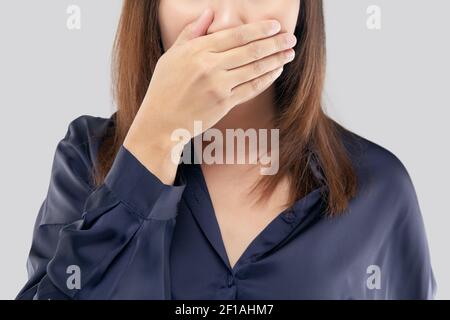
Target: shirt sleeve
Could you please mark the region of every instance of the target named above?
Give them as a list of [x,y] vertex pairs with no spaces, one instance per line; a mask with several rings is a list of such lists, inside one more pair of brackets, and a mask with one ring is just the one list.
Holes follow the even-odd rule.
[[414,186],[408,173],[405,168],[401,186],[398,191],[398,203],[394,205],[398,208],[399,213],[391,231],[385,256],[385,266],[381,271],[381,278],[385,277],[383,284],[385,287],[383,298],[393,300],[430,300],[434,299],[437,290],[437,286],[432,267],[427,237],[423,219],[416,192]]
[[[91,299],[130,298],[167,299],[169,294],[168,259],[170,243],[177,213],[177,208],[186,184],[183,177],[173,185],[166,185],[144,166],[122,145],[117,153],[112,166],[103,184],[95,188],[89,183],[90,168],[89,163],[90,156],[80,142],[80,119],[71,123],[65,137],[58,143],[53,161],[48,192],[40,208],[34,225],[31,249],[27,260],[28,280],[15,299]],[[116,286],[126,280],[130,289],[116,292]],[[141,272],[145,272],[145,286],[139,286]]]

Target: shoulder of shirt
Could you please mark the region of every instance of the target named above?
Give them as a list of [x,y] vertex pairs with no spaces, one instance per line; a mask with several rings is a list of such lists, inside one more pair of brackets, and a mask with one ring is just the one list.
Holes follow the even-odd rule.
[[74,146],[87,145],[95,141],[100,140],[103,138],[109,128],[114,125],[114,121],[115,113],[108,118],[89,115],[81,115],[71,121],[68,126],[67,132],[65,138],[68,138]]
[[81,115],[71,121],[68,126],[67,131],[64,137],[59,143],[57,147],[57,157],[59,154],[63,155],[64,161],[71,161],[71,166],[83,180],[92,187],[92,183],[89,178],[89,174],[97,155],[100,144],[106,134],[108,134],[115,124],[115,112],[108,118],[89,115]]
[[358,177],[361,188],[369,191],[372,193],[380,192],[380,194],[388,192],[395,192],[398,197],[403,196],[411,200],[415,198],[415,190],[409,173],[405,165],[395,153],[387,148],[373,141],[343,127],[339,126],[341,130],[343,139],[342,140],[351,159]]

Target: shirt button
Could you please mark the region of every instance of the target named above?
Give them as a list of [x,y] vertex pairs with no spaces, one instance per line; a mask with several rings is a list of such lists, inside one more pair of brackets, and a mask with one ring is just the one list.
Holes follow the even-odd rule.
[[295,212],[291,209],[289,210],[288,211],[284,213],[283,218],[287,223],[292,223],[294,222],[296,217]]
[[195,199],[197,203],[200,203],[200,201],[197,195],[198,194],[193,193]]
[[230,287],[234,286],[234,277],[232,275],[228,275],[228,279],[227,286]]

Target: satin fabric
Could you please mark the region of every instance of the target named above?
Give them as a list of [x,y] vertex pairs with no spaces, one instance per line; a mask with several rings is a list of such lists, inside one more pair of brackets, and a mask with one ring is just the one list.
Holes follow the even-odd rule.
[[[358,195],[352,199],[346,213],[333,219],[324,216],[326,186],[318,187],[277,216],[250,244],[234,266],[230,267],[209,193],[199,164],[180,164],[174,185],[165,185],[122,145],[104,182],[99,188],[94,186],[90,173],[101,139],[115,125],[115,112],[109,119],[84,115],[71,121],[65,136],[58,144],[54,156],[48,192],[37,215],[27,265],[29,279],[15,299],[304,299],[434,299],[437,287],[431,264],[426,234],[416,192],[407,170],[395,155],[377,144],[348,131],[342,131],[342,140],[350,155],[358,176]],[[71,286],[74,265],[79,269],[79,288]],[[318,179],[324,178],[317,163],[312,157],[311,167]]]

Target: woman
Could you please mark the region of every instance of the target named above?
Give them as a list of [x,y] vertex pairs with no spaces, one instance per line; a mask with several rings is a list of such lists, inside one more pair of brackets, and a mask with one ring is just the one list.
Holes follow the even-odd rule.
[[[401,161],[388,150],[347,130],[325,115],[320,104],[325,72],[325,41],[322,0],[239,1],[125,0],[114,50],[114,95],[119,109],[109,119],[84,115],[72,121],[65,136],[56,149],[49,190],[37,217],[28,262],[29,280],[16,299],[429,299],[434,297],[436,288],[423,221],[412,181]],[[275,156],[276,171],[272,174],[261,174],[262,162],[240,164],[232,154],[233,163],[180,161],[202,160],[206,150],[214,143],[214,156],[230,151],[229,142],[235,138],[212,139],[210,134],[240,129],[270,130],[270,147],[257,154]],[[244,149],[244,156],[250,158],[254,151]],[[195,130],[197,121],[202,125],[201,134]],[[256,135],[259,145],[264,145],[262,135]],[[173,134],[183,128],[184,135]]]

